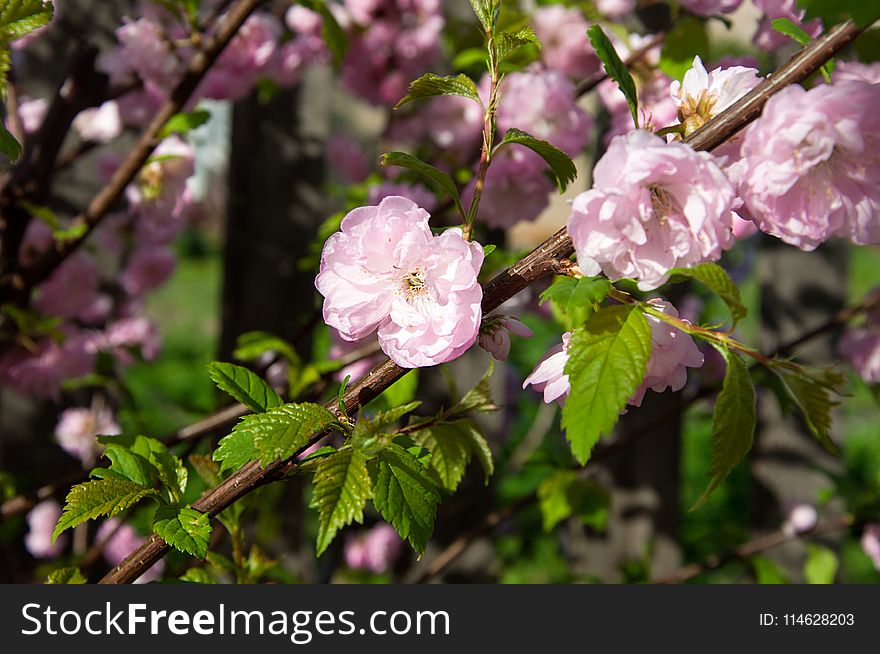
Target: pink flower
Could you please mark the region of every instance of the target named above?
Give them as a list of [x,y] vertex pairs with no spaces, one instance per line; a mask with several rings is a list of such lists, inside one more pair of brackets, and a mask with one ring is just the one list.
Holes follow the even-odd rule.
[[345,559],[347,567],[357,570],[368,570],[376,574],[381,574],[389,569],[402,550],[403,542],[390,524],[381,523],[369,530],[366,534],[347,541],[345,548]]
[[[503,133],[512,128],[519,128],[540,139],[546,140],[572,156],[580,152],[589,140],[592,123],[590,116],[576,104],[575,89],[571,81],[561,73],[554,71],[513,72],[506,76],[499,89],[502,99],[498,107],[497,122],[499,133]],[[482,81],[483,95],[488,95],[487,80]]]
[[482,292],[477,277],[483,258],[483,249],[478,243],[464,241],[460,229],[450,229],[436,237],[430,232],[428,213],[406,198],[393,196],[385,199],[377,206],[360,207],[350,212],[342,221],[341,231],[331,236],[324,245],[316,287],[325,298],[323,312],[325,322],[339,331],[345,340],[358,340],[377,330],[381,349],[399,365],[412,368],[439,364],[456,358],[475,342],[480,324]]
[[556,401],[560,406],[564,405],[570,389],[569,377],[565,372],[565,367],[568,362],[571,332],[567,332],[562,335],[562,343],[552,347],[538,363],[533,371],[525,380],[522,386],[524,390],[528,385],[532,385],[535,390],[543,393],[545,403]]
[[82,377],[93,372],[97,350],[95,334],[87,332],[76,332],[69,330],[61,343],[46,339],[39,343],[35,352],[14,352],[3,359],[0,368],[6,381],[13,389],[22,394],[58,400],[62,383],[67,380]]
[[875,62],[870,64],[866,64],[858,61],[845,61],[837,63],[835,67],[832,78],[835,83],[846,81],[857,81],[866,82],[872,84],[880,84],[880,62]]
[[709,16],[719,14],[731,13],[739,7],[743,0],[680,0],[682,5],[693,13],[702,16]]
[[[590,77],[599,71],[600,63],[587,35],[588,25],[582,12],[577,9],[551,5],[537,8],[533,14],[532,23],[536,35],[542,43],[541,55],[548,68],[559,71],[572,78],[579,79]],[[631,11],[631,7],[623,11]]]
[[298,5],[294,5],[289,8],[285,14],[285,23],[291,31],[301,34],[307,35],[320,36],[323,28],[323,19],[319,13]]
[[768,100],[761,117],[747,129],[742,146],[742,160],[737,174],[741,196],[760,229],[804,250],[810,250],[834,235],[846,237],[859,244],[880,243],[880,187],[875,183],[880,177],[880,160],[876,156],[880,143],[880,114],[875,109],[880,103],[880,86],[848,81],[813,88],[809,92],[794,84]]
[[[493,159],[487,173],[477,216],[480,221],[493,228],[507,228],[521,221],[534,221],[549,204],[549,195],[556,188],[545,173],[547,165],[538,155],[522,146],[514,144],[506,146]],[[465,208],[469,205],[473,197],[476,180],[474,178],[463,191],[462,198]]]
[[765,13],[752,40],[757,47],[772,53],[785,45],[792,43],[789,37],[773,29],[772,21],[779,18],[785,18],[792,21],[812,37],[816,37],[821,33],[823,28],[821,20],[815,19],[805,23],[803,21],[806,12],[797,6],[797,0],[754,0],[755,6]]
[[495,360],[504,360],[508,357],[510,350],[510,333],[525,338],[533,337],[533,332],[524,324],[515,318],[501,315],[493,317],[485,321],[480,330],[478,342],[479,346],[491,354]]
[[93,304],[99,289],[100,273],[97,264],[89,255],[82,251],[77,251],[61,264],[44,283],[40,285],[37,298],[34,305],[41,313],[62,318],[74,318],[87,311]]
[[[31,99],[22,97],[18,108],[18,114],[23,128],[26,134],[34,133],[40,129],[48,109],[48,104],[46,100],[42,98]],[[11,128],[10,122],[7,118],[6,124],[7,128]]]
[[86,466],[93,464],[100,447],[95,437],[102,435],[116,435],[121,433],[121,429],[116,422],[112,413],[108,408],[102,408],[95,410],[87,408],[69,408],[62,413],[55,430],[55,436],[59,444],[65,452],[78,459]]
[[162,285],[172,276],[176,263],[174,256],[168,249],[161,247],[148,247],[135,250],[120,278],[120,282],[124,290],[130,295],[137,296]]
[[611,279],[634,278],[642,290],[651,290],[666,282],[670,268],[691,266],[704,261],[715,261],[732,241],[732,212],[736,198],[733,187],[710,155],[678,142],[666,143],[648,131],[639,130],[615,138],[595,167],[593,188],[575,197],[568,223],[568,231],[575,245],[579,267],[585,275],[593,276],[603,272]]
[[370,171],[370,163],[363,148],[344,133],[339,133],[328,139],[327,146],[326,159],[332,170],[344,181],[350,183],[358,183],[366,179]]
[[818,519],[818,513],[816,509],[813,505],[806,503],[798,503],[791,507],[785,521],[782,526],[783,532],[792,536],[810,531],[816,526]]
[[483,112],[479,105],[471,99],[455,96],[437,96],[426,103],[422,112],[428,137],[446,154],[452,154],[457,161],[469,161],[478,151],[483,119]]
[[[690,335],[653,316],[646,314],[651,330],[651,355],[647,364],[646,377],[628,403],[639,407],[648,388],[659,393],[663,392],[668,388],[675,392],[683,388],[687,381],[687,367],[697,368],[703,366],[704,358]],[[678,318],[678,312],[671,303],[658,299],[651,299],[650,303],[667,315]]]
[[209,71],[198,90],[198,96],[219,100],[242,98],[250,92],[257,80],[267,72],[277,49],[282,30],[280,22],[268,12],[259,12],[251,15],[229,44],[223,51],[216,63]]
[[[146,17],[133,21],[126,19],[126,23],[115,31],[120,44],[118,55],[131,70],[135,71],[142,80],[153,83],[160,88],[168,90],[173,88],[183,71],[184,63],[174,50],[167,38],[160,24]],[[123,70],[117,63],[110,67],[111,76],[120,76]],[[102,62],[105,69],[109,58],[105,58]]]
[[852,326],[845,331],[838,345],[838,351],[841,357],[846,360],[849,364],[864,381],[870,384],[880,384],[880,326],[875,325],[858,328]]
[[102,349],[111,351],[121,363],[132,363],[133,359],[130,353],[132,349],[138,350],[145,361],[153,360],[158,355],[160,348],[160,340],[154,323],[144,317],[128,317],[116,321],[107,327],[101,343]]
[[429,212],[434,210],[438,206],[437,198],[433,193],[423,186],[409,183],[403,183],[385,182],[375,186],[370,187],[368,194],[368,199],[369,203],[378,205],[381,201],[387,197],[394,196],[402,196],[410,199],[416,204]]
[[860,540],[860,544],[864,552],[871,560],[875,568],[880,572],[880,523],[870,523],[864,526],[863,534]]
[[[145,539],[139,536],[134,528],[114,517],[106,519],[101,525],[95,536],[95,543],[104,543],[103,551],[104,557],[111,566],[116,566],[124,560],[133,552],[142,545]],[[136,580],[132,583],[139,584],[149,583],[161,577],[164,570],[164,560],[159,560],[154,564]]]
[[72,123],[80,138],[86,141],[93,141],[99,143],[106,143],[118,137],[122,131],[122,119],[117,101],[107,101],[98,107],[86,109],[79,113]]
[[52,534],[62,512],[61,506],[55,500],[46,500],[37,504],[27,515],[28,531],[24,540],[25,546],[32,556],[36,558],[51,558],[59,555],[65,546],[67,538],[65,534],[59,537],[53,545],[52,540]]
[[636,4],[636,0],[597,0],[596,7],[601,14],[612,19],[618,19],[635,10]]
[[153,157],[139,172],[137,180],[127,187],[126,196],[131,207],[143,220],[152,225],[166,225],[170,223],[175,225],[175,229],[179,229],[179,220],[191,203],[192,198],[187,188],[187,181],[194,173],[193,149],[175,135],[162,141],[156,149]]

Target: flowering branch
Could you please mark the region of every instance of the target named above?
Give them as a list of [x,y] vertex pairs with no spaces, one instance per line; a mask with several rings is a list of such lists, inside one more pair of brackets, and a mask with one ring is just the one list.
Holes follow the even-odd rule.
[[[686,141],[696,149],[711,149],[722,143],[759,115],[768,98],[789,84],[803,81],[834,55],[849,44],[861,31],[853,22],[848,22],[833,28],[810,44],[772,76],[760,84],[739,103],[710,120]],[[557,270],[561,261],[570,257],[575,252],[572,242],[563,228],[517,263],[497,276],[485,286],[482,307],[485,315],[533,282]],[[263,468],[258,460],[248,463],[194,503],[192,508],[212,517],[245,495],[270,482],[282,478],[296,468],[297,462],[294,457],[286,460],[280,459]],[[335,400],[324,406],[327,410],[339,416],[341,404],[347,412],[353,412],[377,396],[409,371],[386,358],[356,384],[347,389],[339,405]],[[130,583],[166,554],[170,547],[155,534],[100,581],[105,584]],[[322,432],[312,438],[309,445],[325,437]]]

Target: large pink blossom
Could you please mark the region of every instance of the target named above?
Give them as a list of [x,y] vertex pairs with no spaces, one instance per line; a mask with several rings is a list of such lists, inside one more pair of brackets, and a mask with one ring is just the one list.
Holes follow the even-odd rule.
[[844,61],[840,62],[835,66],[832,78],[834,82],[853,81],[860,81],[872,84],[880,84],[880,61],[867,64],[855,60],[853,61]]
[[[646,314],[651,330],[651,353],[647,366],[645,379],[628,403],[639,407],[648,388],[659,393],[668,388],[675,392],[683,388],[687,381],[687,367],[695,368],[703,366],[704,358],[690,335],[656,317]],[[672,304],[655,298],[649,302],[666,315],[677,318],[679,313]]]
[[719,259],[723,248],[731,245],[733,212],[736,198],[732,185],[710,155],[678,142],[666,143],[648,131],[639,130],[615,138],[595,168],[593,188],[575,197],[567,226],[577,252],[578,264],[583,273],[591,276],[604,272],[610,279],[635,278],[643,290],[653,289],[665,282],[671,269]]
[[773,29],[772,23],[774,19],[783,18],[788,19],[800,27],[811,37],[817,37],[822,31],[823,27],[820,19],[816,19],[803,23],[806,12],[797,6],[797,0],[753,0],[756,7],[765,13],[753,38],[754,45],[769,52],[773,52],[787,44],[793,43],[789,37]]
[[91,256],[82,251],[77,251],[62,263],[39,288],[34,305],[39,311],[45,314],[62,318],[75,318],[88,310],[94,302],[99,289],[100,273],[97,264]]
[[331,236],[324,245],[316,287],[325,298],[323,309],[324,320],[347,340],[358,340],[378,330],[379,343],[385,353],[402,367],[417,367],[434,365],[455,359],[475,342],[480,324],[482,291],[477,279],[483,258],[483,249],[478,243],[464,241],[460,229],[450,229],[437,236],[431,233],[428,213],[410,200],[396,195],[385,199],[377,206],[360,207],[350,212],[341,222],[341,231]]
[[591,76],[598,72],[600,65],[599,60],[589,41],[587,34],[588,25],[582,12],[577,9],[554,5],[537,8],[533,14],[532,23],[535,33],[541,42],[541,56],[548,68],[559,71],[570,77],[580,80]]
[[829,85],[821,85],[808,91],[796,85],[786,88],[768,101],[761,117],[748,128],[742,144],[742,160],[737,174],[741,196],[760,229],[804,250],[811,250],[832,236],[846,237],[859,244],[880,243],[880,187],[876,182],[880,177],[880,112],[880,86],[859,82],[846,81]]
[[106,407],[96,409],[88,408],[68,408],[61,415],[55,430],[55,436],[60,446],[69,454],[78,459],[85,465],[93,465],[100,446],[95,438],[100,435],[116,435],[121,433],[121,429],[115,420],[112,412]]
[[402,550],[404,544],[392,526],[386,523],[381,523],[372,528],[364,534],[348,540],[345,546],[345,560],[348,567],[357,570],[368,570],[376,574],[381,574],[389,569]]
[[702,16],[709,16],[719,14],[731,13],[737,9],[741,5],[743,0],[680,0],[681,4],[686,8],[695,14]]
[[53,545],[52,540],[52,535],[55,527],[62,513],[61,506],[54,500],[46,500],[39,503],[27,514],[28,532],[24,539],[25,546],[29,553],[36,558],[51,558],[59,555],[65,546],[67,538],[66,534],[59,537]]
[[570,390],[569,376],[564,371],[570,355],[569,352],[571,332],[567,332],[562,335],[562,342],[552,347],[538,363],[533,371],[525,380],[523,384],[523,389],[530,385],[537,391],[543,393],[545,403],[557,402],[560,406],[564,405]]

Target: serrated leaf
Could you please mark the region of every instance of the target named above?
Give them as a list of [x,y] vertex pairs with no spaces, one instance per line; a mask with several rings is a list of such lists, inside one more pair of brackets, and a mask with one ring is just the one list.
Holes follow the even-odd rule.
[[669,271],[673,282],[678,281],[682,278],[689,278],[698,281],[714,292],[725,302],[731,313],[734,328],[747,315],[748,310],[742,301],[739,289],[724,269],[719,265],[712,263],[701,263],[691,268],[676,268]]
[[515,32],[504,32],[497,36],[496,43],[496,56],[499,63],[504,61],[513,54],[520,48],[529,45],[535,46],[540,50],[542,44],[531,27],[525,27]]
[[779,378],[785,391],[800,411],[806,425],[813,436],[817,438],[826,450],[836,456],[840,454],[839,449],[831,438],[832,417],[831,412],[839,403],[832,400],[827,384],[797,372],[786,370],[775,366],[773,370]]
[[[158,479],[159,473],[155,466],[142,456],[120,445],[112,443],[106,446],[104,454],[111,462],[109,470],[126,479],[142,486],[152,487]],[[97,469],[93,472],[100,474],[102,469]]]
[[13,41],[35,30],[48,24],[52,19],[54,12],[54,8],[51,2],[39,0],[5,0],[0,8],[0,40],[7,42]]
[[[280,406],[263,413],[246,416],[234,428],[232,434],[245,434],[251,439],[264,467],[275,460],[288,458],[307,445],[312,436],[338,425],[336,417],[320,405],[308,403],[296,404],[292,403]],[[229,445],[235,445],[237,453],[243,453],[242,441],[237,441]]]
[[583,465],[589,459],[592,448],[602,435],[610,435],[622,411],[644,378],[651,351],[651,331],[645,316],[631,305],[620,305],[605,308],[595,313],[584,325],[573,332],[569,347],[569,358],[564,371],[569,377],[571,389],[562,412],[562,423],[576,459]]
[[212,456],[213,460],[220,463],[220,472],[223,473],[230,470],[237,470],[249,462],[259,459],[260,453],[255,444],[253,434],[248,431],[233,430],[232,432],[220,440]]
[[607,296],[611,288],[611,282],[605,277],[591,277],[576,278],[565,276],[559,276],[554,281],[540,296],[541,303],[552,301],[555,312],[559,320],[570,330],[583,324],[598,308],[600,304]]
[[530,149],[543,158],[550,168],[554,180],[560,191],[564,192],[568,184],[577,178],[577,172],[574,162],[568,154],[547,141],[538,139],[523,131],[515,128],[509,128],[498,148],[511,144],[520,144]]
[[282,405],[283,400],[266,381],[249,369],[229,363],[213,362],[208,365],[209,376],[219,388],[256,413],[261,413]]
[[[21,155],[21,146],[16,139],[6,128],[4,123],[0,120],[0,152],[4,155],[12,162],[16,162]],[[2,85],[5,85],[6,74],[0,65],[0,75],[3,75],[3,80],[0,84],[0,97],[5,91]]]
[[492,412],[499,409],[492,398],[490,381],[494,370],[494,361],[490,360],[489,365],[486,372],[475,386],[467,392],[461,400],[448,411],[448,415],[453,416],[461,415],[471,412]]
[[211,116],[209,111],[202,109],[195,109],[195,110],[176,114],[169,119],[159,132],[159,138],[163,139],[173,134],[184,135],[208,122]]
[[603,530],[607,522],[610,498],[606,490],[593,481],[581,479],[577,471],[571,470],[561,470],[542,481],[537,488],[538,503],[542,513],[544,531],[550,532],[562,521],[574,515],[579,517],[584,523],[598,530]]
[[627,67],[616,52],[613,45],[599,25],[591,25],[588,30],[590,41],[608,76],[615,81],[623,94],[629,106],[635,126],[639,128],[638,115],[638,99],[636,85]]
[[393,107],[397,109],[414,100],[440,96],[458,96],[467,98],[474,101],[483,107],[476,84],[467,75],[461,74],[454,76],[439,76],[428,72],[410,83],[407,94]]
[[805,562],[803,572],[806,583],[811,584],[821,584],[826,585],[834,583],[839,565],[837,556],[834,551],[826,547],[813,544],[807,544],[807,558]]
[[181,495],[185,492],[188,480],[188,471],[181,461],[170,452],[165,444],[156,439],[142,436],[137,436],[131,448],[132,452],[138,454],[150,462],[157,471],[160,482],[169,492],[172,502],[178,502]]
[[372,485],[367,466],[367,457],[360,449],[346,448],[324,458],[318,464],[314,479],[314,492],[312,504],[319,511],[319,529],[316,546],[316,555],[320,556],[332,542],[339,529],[354,522],[362,523],[364,507],[371,494]]
[[63,512],[53,532],[53,543],[61,533],[86,521],[103,516],[111,517],[128,508],[147,497],[156,497],[160,494],[156,489],[148,488],[127,480],[117,479],[98,479],[75,485],[67,495]]
[[500,3],[496,0],[470,0],[471,5],[478,19],[486,32],[491,33],[494,29],[497,17],[497,13]]
[[415,551],[420,554],[424,552],[429,538],[433,531],[436,509],[440,496],[437,486],[419,461],[397,444],[392,443],[378,453],[377,458],[378,464],[376,478],[372,492],[374,505],[386,521],[390,523],[401,537],[409,542]]
[[721,485],[730,472],[745,456],[752,446],[756,422],[756,399],[754,386],[749,373],[748,368],[740,356],[724,347],[715,346],[727,362],[727,367],[721,391],[716,400],[713,414],[712,459],[709,485],[691,509],[697,509],[705,503],[712,492]]
[[413,441],[421,445],[429,451],[431,455],[427,465],[439,482],[441,487],[451,492],[457,489],[471,459],[476,454],[484,470],[486,484],[494,470],[494,463],[490,447],[483,436],[478,425],[473,420],[462,419],[451,421],[444,421],[409,434]]
[[180,551],[202,559],[207,555],[212,530],[209,516],[190,507],[181,508],[169,506],[161,506],[157,509],[153,522],[153,531],[169,545]]
[[490,447],[483,434],[481,429],[477,423],[469,419],[461,419],[454,422],[464,435],[472,452],[480,462],[484,472],[484,480],[487,485],[489,480],[494,473],[494,458]]
[[49,575],[45,584],[54,585],[68,585],[72,584],[77,585],[86,584],[87,580],[82,574],[78,567],[65,567],[53,571]]
[[217,583],[208,571],[200,567],[193,567],[188,569],[185,573],[178,578],[181,582],[200,584],[205,584],[209,585]]
[[867,27],[880,18],[880,7],[877,3],[870,0],[796,0],[800,7],[806,10],[806,19],[821,18],[826,28],[850,19],[861,27]]
[[416,157],[403,152],[394,151],[382,154],[379,160],[381,165],[392,165],[407,168],[417,172],[439,185],[445,192],[449,194],[462,218],[465,216],[457,186],[450,175],[422,161]]
[[665,39],[661,51],[659,63],[660,70],[676,80],[681,80],[686,72],[692,67],[695,57],[699,55],[705,56],[709,47],[708,35],[703,21],[693,16],[687,16],[677,21]]

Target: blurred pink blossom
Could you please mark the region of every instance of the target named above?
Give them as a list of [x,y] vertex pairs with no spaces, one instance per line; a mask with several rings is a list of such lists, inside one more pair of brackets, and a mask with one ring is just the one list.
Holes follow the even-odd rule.
[[93,465],[100,448],[95,436],[104,435],[116,435],[121,433],[121,429],[109,408],[104,407],[99,409],[85,408],[68,408],[61,415],[55,430],[55,436],[59,444],[67,453],[81,461],[85,467]]
[[[600,63],[587,35],[588,24],[581,10],[555,5],[539,7],[533,14],[532,23],[536,35],[541,42],[541,56],[548,68],[559,71],[572,78],[579,80],[591,77],[599,71]],[[629,8],[621,7],[619,0],[613,8],[620,16],[620,8],[624,12],[632,10],[633,1],[624,2]]]
[[46,500],[39,503],[27,514],[28,532],[25,537],[24,541],[26,549],[36,558],[50,558],[58,556],[65,546],[67,539],[67,534],[60,535],[53,545],[52,540],[52,534],[62,512],[61,506],[54,500]]
[[129,295],[137,296],[163,285],[172,275],[176,265],[175,258],[171,251],[163,247],[146,247],[135,250],[120,277],[120,284]]
[[680,0],[681,4],[686,8],[695,14],[702,16],[709,16],[719,14],[731,13],[739,7],[743,0]]
[[348,539],[345,546],[345,560],[348,567],[355,570],[367,570],[379,575],[389,569],[400,554],[403,548],[403,542],[390,524],[381,523],[355,538]]
[[327,161],[333,171],[345,182],[354,184],[363,181],[369,175],[371,166],[367,156],[363,148],[344,133],[339,133],[331,136],[327,143]]
[[[95,543],[104,543],[103,551],[104,557],[111,566],[115,566],[122,562],[125,558],[144,543],[145,539],[139,536],[133,527],[126,523],[122,523],[118,518],[108,518],[102,523],[95,536]],[[164,571],[164,560],[160,559],[148,569],[133,583],[138,584],[150,583],[159,579]]]
[[803,23],[806,11],[797,7],[797,0],[753,0],[756,7],[765,13],[752,40],[757,47],[773,53],[785,45],[794,43],[789,37],[773,29],[772,21],[781,18],[788,19],[800,27],[811,37],[817,37],[822,31],[823,27],[820,19],[816,19]]
[[122,131],[122,119],[117,102],[111,100],[104,103],[98,107],[86,109],[79,113],[73,122],[73,127],[84,141],[93,141],[99,143],[106,143],[118,137]]
[[19,351],[8,354],[0,363],[0,373],[8,384],[19,393],[58,400],[62,382],[84,376],[93,372],[97,350],[97,338],[96,333],[67,329],[62,343],[46,338],[41,341],[34,352]]
[[864,528],[862,536],[860,540],[860,544],[864,553],[870,558],[875,568],[880,572],[880,523],[868,523]]
[[76,318],[92,307],[99,289],[100,273],[97,264],[91,256],[82,251],[76,251],[57,268],[53,272],[48,279],[39,286],[37,296],[34,302],[35,308],[46,315],[64,318]]

